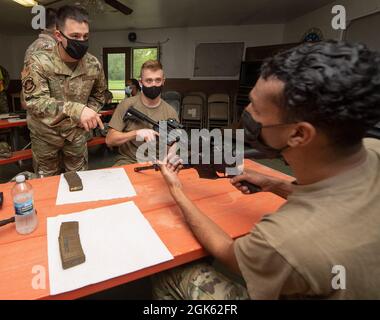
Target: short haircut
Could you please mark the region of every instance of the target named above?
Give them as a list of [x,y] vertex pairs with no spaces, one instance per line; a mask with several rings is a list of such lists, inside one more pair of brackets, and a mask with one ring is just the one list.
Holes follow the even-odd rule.
[[156,60],[147,60],[146,63],[145,61],[141,67],[140,77],[142,76],[143,70],[148,69],[153,71],[162,70],[163,70],[163,67],[160,61]]
[[279,106],[282,110],[284,123],[305,121],[310,123],[325,133],[334,147],[343,149],[360,144],[368,129],[380,121],[380,53],[369,50],[364,44],[352,44],[342,41],[335,41],[331,40],[312,44],[304,44],[279,54],[266,60],[262,67],[261,76],[264,80],[273,77],[284,82],[284,90],[279,99]]
[[67,5],[60,7],[57,12],[57,25],[59,30],[63,30],[66,20],[69,19],[75,20],[76,22],[89,24],[89,19],[88,12],[83,8],[78,6],[70,5]]
[[56,10],[51,8],[47,8],[46,11],[46,29],[52,29],[56,27],[57,21],[57,12]]
[[131,83],[135,86],[138,91],[141,91],[140,85],[138,80],[137,80],[133,78],[129,80],[131,81]]

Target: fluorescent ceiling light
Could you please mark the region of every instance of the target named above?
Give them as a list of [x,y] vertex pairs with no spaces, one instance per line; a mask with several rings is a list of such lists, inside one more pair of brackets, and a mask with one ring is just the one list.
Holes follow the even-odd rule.
[[39,4],[38,3],[38,2],[34,0],[12,0],[26,7],[32,7]]

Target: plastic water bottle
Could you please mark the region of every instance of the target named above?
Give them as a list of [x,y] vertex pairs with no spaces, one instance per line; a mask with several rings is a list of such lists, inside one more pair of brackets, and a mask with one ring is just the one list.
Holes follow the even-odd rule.
[[34,194],[32,186],[27,182],[25,180],[25,175],[20,175],[16,177],[16,183],[11,191],[14,205],[15,209],[15,217],[16,231],[21,234],[27,234],[32,232],[36,229],[38,221],[35,211],[34,204]]

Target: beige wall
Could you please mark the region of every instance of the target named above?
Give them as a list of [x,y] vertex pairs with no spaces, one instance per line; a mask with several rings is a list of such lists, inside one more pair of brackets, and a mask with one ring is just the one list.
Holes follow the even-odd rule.
[[[225,41],[244,41],[246,46],[257,46],[283,43],[284,25],[252,25],[250,26],[227,26],[184,28],[151,29],[141,30],[133,30],[137,35],[139,41],[156,43],[158,41],[164,41],[168,38],[170,39],[168,43],[162,45],[161,57],[166,71],[167,78],[190,78],[192,74],[194,48],[196,43],[208,41],[214,42]],[[0,53],[0,59],[7,67],[11,75],[12,79],[18,79],[21,71],[24,53],[29,44],[37,37],[37,35],[4,37],[0,35],[0,48],[7,48]],[[100,61],[102,61],[102,47],[115,47],[144,46],[128,42],[128,34],[131,30],[124,31],[94,32],[91,35],[89,52],[97,56]]]
[[348,41],[355,42],[361,42],[366,44],[370,49],[380,51],[380,41],[378,33],[380,29],[380,10],[378,13],[353,21],[348,28],[344,38]]
[[[284,42],[287,43],[300,41],[304,33],[311,27],[317,27],[321,29],[324,35],[325,39],[339,39],[341,33],[332,29],[331,22],[333,15],[331,12],[333,5],[337,4],[344,5],[346,9],[348,19],[352,19],[374,11],[380,8],[380,0],[342,0],[340,1],[336,1],[310,13],[291,21],[285,25],[284,36]],[[375,33],[379,30],[368,30],[368,32],[372,32],[375,38]]]

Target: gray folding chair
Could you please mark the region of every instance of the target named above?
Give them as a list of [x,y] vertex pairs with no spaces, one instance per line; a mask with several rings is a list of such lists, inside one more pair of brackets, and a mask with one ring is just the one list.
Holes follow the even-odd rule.
[[228,94],[211,94],[208,99],[207,112],[207,126],[209,129],[214,128],[219,128],[225,126],[229,124],[230,114],[230,98]]
[[202,114],[202,128],[205,128],[207,123],[206,121],[207,119],[207,94],[203,92],[199,91],[195,91],[187,93],[187,95],[195,95],[201,97],[203,101]]
[[167,91],[162,93],[162,99],[164,100],[174,108],[179,116],[180,116],[181,112],[180,111],[182,97],[180,93],[176,91]]
[[182,102],[181,115],[181,121],[183,125],[184,125],[186,129],[197,128],[202,128],[203,124],[203,109],[204,104],[203,102],[203,98],[197,95],[188,95],[183,98]]

